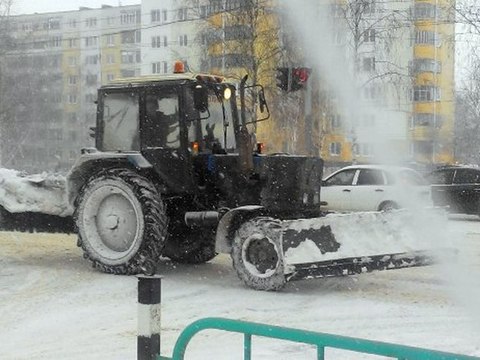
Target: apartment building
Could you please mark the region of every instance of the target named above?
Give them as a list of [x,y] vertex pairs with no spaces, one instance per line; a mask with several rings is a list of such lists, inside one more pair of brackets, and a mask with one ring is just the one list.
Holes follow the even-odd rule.
[[[450,11],[454,2],[450,0],[431,0],[396,2],[380,2],[372,0],[364,2],[342,1],[331,3],[331,17],[337,19],[336,24],[342,23],[334,37],[339,47],[343,47],[347,58],[353,59],[351,70],[359,99],[358,111],[353,115],[341,107],[333,108],[324,121],[324,139],[321,155],[328,163],[341,165],[354,161],[361,162],[384,161],[428,164],[453,163],[454,83],[454,25]],[[351,27],[353,20],[358,27]],[[359,29],[356,33],[352,29]]]
[[2,166],[34,172],[46,170],[66,171],[77,157],[82,147],[94,146],[89,134],[89,127],[95,126],[96,114],[95,102],[97,87],[119,77],[140,75],[141,57],[141,5],[112,7],[103,5],[100,9],[81,8],[75,11],[13,16],[11,20],[13,46],[9,48],[3,70],[8,84],[6,95],[12,105],[7,120],[8,124],[4,124],[1,144]]
[[144,45],[142,49],[142,64],[141,71],[142,75],[161,74],[172,73],[174,61],[181,60],[186,64],[187,69],[198,72],[201,67],[202,49],[198,34],[202,24],[198,21],[200,18],[200,8],[197,6],[192,6],[192,1],[182,0],[164,0],[160,2],[153,0],[142,0],[142,36]]
[[[441,163],[453,162],[454,84],[454,44],[450,39],[455,30],[449,10],[454,0],[414,0],[394,2],[335,0],[326,0],[315,3],[316,18],[332,25],[329,31],[314,29],[315,37],[328,36],[336,49],[349,63],[341,72],[309,64],[314,70],[307,88],[288,95],[276,89],[275,74],[278,66],[301,66],[306,64],[301,41],[292,50],[284,40],[293,30],[283,26],[291,16],[274,0],[263,3],[264,9],[253,24],[247,24],[241,14],[242,0],[161,0],[143,0],[138,6],[103,6],[99,9],[81,8],[76,11],[16,16],[12,18],[15,47],[9,48],[5,70],[12,106],[11,123],[2,126],[2,166],[35,171],[68,168],[77,156],[79,148],[94,145],[87,128],[94,125],[96,90],[99,86],[120,77],[171,73],[175,60],[183,60],[191,71],[214,72],[237,80],[250,71],[250,80],[264,84],[273,112],[271,120],[257,124],[256,129],[259,142],[267,142],[267,152],[312,152],[311,142],[329,165],[339,166],[352,162],[391,161]],[[351,74],[349,85],[354,91],[354,100],[341,103],[341,96],[325,79],[328,72],[333,85],[343,76],[342,72]],[[319,41],[309,46],[325,46]]]

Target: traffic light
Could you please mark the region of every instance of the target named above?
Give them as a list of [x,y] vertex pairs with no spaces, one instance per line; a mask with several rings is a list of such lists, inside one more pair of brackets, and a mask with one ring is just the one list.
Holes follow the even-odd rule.
[[277,87],[287,92],[297,91],[305,87],[309,77],[311,70],[310,68],[302,67],[289,68],[287,67],[283,67],[281,68],[277,68],[276,71]]
[[277,87],[285,91],[289,91],[289,86],[290,68],[283,67],[281,68],[277,68],[276,71]]
[[311,70],[310,68],[300,67],[296,68],[291,69],[291,82],[289,91],[296,91],[301,89],[305,87],[309,77]]

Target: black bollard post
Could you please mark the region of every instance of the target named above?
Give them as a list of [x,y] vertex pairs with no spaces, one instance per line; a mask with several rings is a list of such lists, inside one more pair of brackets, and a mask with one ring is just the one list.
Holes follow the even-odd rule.
[[161,276],[150,276],[138,275],[138,323],[137,346],[137,360],[155,360],[160,353],[160,340],[161,318]]

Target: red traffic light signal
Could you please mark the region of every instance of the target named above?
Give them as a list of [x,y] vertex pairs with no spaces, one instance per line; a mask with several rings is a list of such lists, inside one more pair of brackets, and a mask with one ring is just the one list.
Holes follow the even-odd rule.
[[291,72],[292,76],[291,82],[290,91],[296,91],[301,89],[305,87],[312,69],[304,67],[299,67],[297,68],[293,68]]

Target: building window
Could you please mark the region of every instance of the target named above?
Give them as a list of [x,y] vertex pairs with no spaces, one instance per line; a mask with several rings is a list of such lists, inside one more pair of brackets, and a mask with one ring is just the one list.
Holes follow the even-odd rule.
[[72,48],[76,48],[78,46],[77,39],[73,38],[71,39],[69,39],[69,47]]
[[441,115],[430,113],[415,113],[412,117],[411,128],[418,127],[435,127],[439,128],[441,127],[443,122],[443,118]]
[[413,73],[425,72],[440,73],[441,71],[441,62],[433,59],[415,59],[412,61],[410,61],[409,66],[410,72]]
[[161,20],[161,13],[160,9],[153,9],[155,10],[151,10],[151,21],[152,23],[156,22],[160,22]]
[[376,33],[375,29],[366,29],[364,33],[364,42],[367,43],[374,43],[375,41]]
[[89,65],[96,65],[98,62],[98,55],[89,55],[91,56],[86,56],[86,64]]
[[226,41],[233,40],[246,39],[250,39],[254,36],[250,27],[245,25],[235,25],[233,26],[226,26],[224,29],[224,33],[225,39]]
[[76,28],[77,26],[77,20],[75,19],[69,19],[69,22],[68,23],[70,28]]
[[364,57],[363,60],[362,67],[363,71],[374,71],[375,69],[375,57]]
[[151,44],[152,48],[159,48],[163,46],[163,47],[167,47],[168,44],[166,36],[155,36],[151,38]]
[[161,63],[159,62],[154,62],[156,63],[152,63],[152,74],[158,74],[160,73]]
[[111,34],[107,35],[106,36],[106,42],[107,46],[109,46],[110,47],[115,45],[115,35]]
[[98,42],[98,37],[96,36],[90,36],[85,38],[85,46],[88,47],[96,46]]
[[433,45],[437,47],[441,46],[441,35],[432,31],[416,31],[415,34],[415,44],[424,45]]
[[158,62],[152,63],[152,73],[155,74],[162,74],[160,73],[166,74],[168,71],[168,63],[165,61],[161,61],[163,62]]
[[135,11],[131,11],[129,12],[122,12],[121,17],[120,15],[121,24],[133,24],[139,22],[140,22],[140,16],[139,12]]
[[60,20],[52,18],[49,18],[48,20],[44,22],[43,27],[45,30],[49,30],[60,29]]
[[121,60],[123,64],[132,64],[136,62],[140,62],[141,58],[140,55],[140,51],[122,51],[121,54]]
[[440,16],[439,11],[435,4],[428,3],[424,2],[417,2],[419,3],[415,3],[413,10],[413,15],[415,20],[429,20],[436,19],[434,18]]
[[419,102],[423,102],[440,101],[441,99],[440,89],[438,87],[426,85],[418,85],[420,86],[415,86],[413,90],[413,101]]
[[331,128],[333,129],[340,128],[342,123],[341,119],[341,115],[337,114],[333,114],[332,116],[331,114],[330,120]]
[[167,11],[168,10],[162,10],[163,20],[163,22],[166,22],[168,18]]
[[86,26],[89,27],[96,27],[97,25],[97,18],[87,18],[86,21]]
[[115,79],[115,75],[113,74],[107,74],[107,81],[111,82],[112,81]]
[[188,39],[186,34],[184,35],[179,36],[179,45],[182,46],[187,46],[188,44]]
[[76,85],[77,83],[77,76],[69,76],[68,81],[69,85]]
[[107,25],[113,25],[115,22],[115,17],[107,17],[106,21],[107,23]]
[[71,104],[76,104],[77,102],[77,95],[75,94],[69,94],[68,97],[68,103]]
[[330,155],[335,156],[339,156],[341,153],[341,147],[342,149],[341,143],[337,142],[332,142],[329,147],[330,153]]
[[62,43],[62,37],[60,36],[55,36],[50,38],[50,46],[53,47],[60,47]]
[[182,21],[187,20],[188,14],[188,9],[186,8],[182,8],[178,9],[178,20]]
[[132,31],[122,31],[121,34],[121,40],[122,44],[132,44],[136,42],[136,33],[133,29]]

